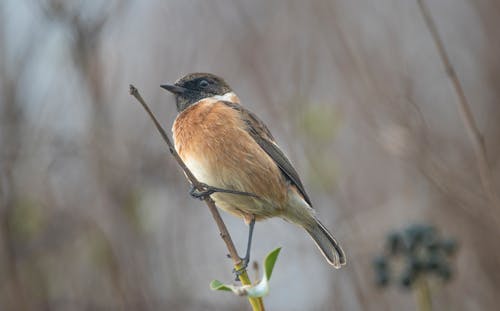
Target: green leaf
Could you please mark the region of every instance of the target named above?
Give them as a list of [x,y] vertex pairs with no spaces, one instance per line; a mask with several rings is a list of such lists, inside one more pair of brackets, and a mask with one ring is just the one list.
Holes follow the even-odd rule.
[[266,296],[269,292],[269,281],[276,262],[278,256],[281,250],[281,246],[268,254],[264,260],[264,271],[262,279],[259,283],[252,286],[249,285],[237,286],[226,284],[224,284],[218,280],[214,280],[210,283],[210,287],[212,290],[231,291],[237,295],[241,296],[256,297],[256,298]]
[[265,276],[267,280],[270,280],[275,263],[279,254],[281,250],[281,247],[279,247],[269,253],[266,257],[264,261],[264,270]]
[[230,291],[232,291],[231,286],[232,288],[232,286],[224,284],[218,280],[213,280],[210,284],[210,288],[213,290]]

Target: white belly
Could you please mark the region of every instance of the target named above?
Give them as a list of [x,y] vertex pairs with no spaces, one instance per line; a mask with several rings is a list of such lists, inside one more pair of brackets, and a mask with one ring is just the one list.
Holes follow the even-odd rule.
[[208,171],[205,166],[201,161],[193,159],[194,158],[188,158],[184,160],[184,162],[189,169],[197,179],[201,182],[212,186],[216,186],[215,183],[213,176]]

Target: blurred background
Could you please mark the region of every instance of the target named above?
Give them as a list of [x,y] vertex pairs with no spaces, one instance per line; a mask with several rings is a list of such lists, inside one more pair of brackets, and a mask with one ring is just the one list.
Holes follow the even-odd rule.
[[[248,302],[230,294],[210,291],[208,284],[213,279],[232,282],[231,262],[206,205],[188,196],[189,185],[145,113],[127,91],[131,83],[137,87],[168,130],[176,115],[173,97],[159,87],[192,71],[212,72],[225,78],[247,106],[265,121],[298,170],[321,218],[343,244],[349,260],[347,267],[334,272],[303,231],[278,219],[256,224],[252,258],[261,261],[268,251],[283,246],[265,303],[269,310],[415,310],[414,295],[397,287],[376,288],[371,261],[383,249],[386,233],[416,222],[430,223],[460,242],[460,249],[453,261],[454,276],[449,284],[431,283],[434,310],[493,310],[500,302],[500,249],[498,245],[500,209],[490,201],[481,183],[475,152],[457,105],[457,98],[415,1],[384,0],[370,1],[333,0],[289,1],[132,1],[0,0],[0,310],[249,310]],[[465,92],[487,149],[493,188],[499,190],[500,164],[500,58],[500,4],[496,0],[444,0],[427,2]],[[248,229],[241,220],[223,214],[237,247],[243,252]]]

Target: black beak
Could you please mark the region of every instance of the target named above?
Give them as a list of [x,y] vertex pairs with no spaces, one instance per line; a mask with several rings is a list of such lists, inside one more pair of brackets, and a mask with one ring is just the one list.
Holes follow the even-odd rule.
[[174,94],[177,95],[183,94],[186,90],[185,88],[174,85],[166,84],[162,85],[160,85],[161,87]]

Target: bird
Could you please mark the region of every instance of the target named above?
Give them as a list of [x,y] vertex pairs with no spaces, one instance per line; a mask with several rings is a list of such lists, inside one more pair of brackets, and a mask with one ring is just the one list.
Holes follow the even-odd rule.
[[239,98],[224,79],[209,73],[190,73],[179,79],[173,84],[164,84],[160,86],[174,95],[178,113],[172,127],[172,131],[175,149],[185,164],[197,179],[206,186],[205,192],[198,192],[192,187],[190,194],[199,199],[209,195],[221,209],[244,220],[249,226],[249,231],[246,254],[243,260],[245,267],[249,262],[254,222],[274,217],[278,217],[305,229],[330,265],[337,269],[346,264],[345,252],[331,233],[319,220],[309,197],[297,172],[283,151],[279,147],[269,129],[260,118],[242,105]]

